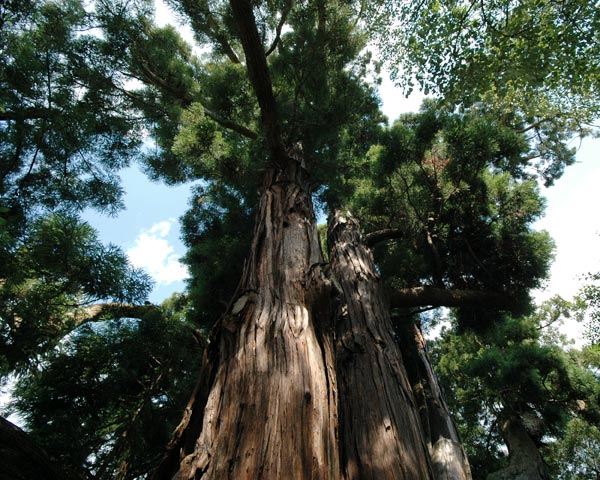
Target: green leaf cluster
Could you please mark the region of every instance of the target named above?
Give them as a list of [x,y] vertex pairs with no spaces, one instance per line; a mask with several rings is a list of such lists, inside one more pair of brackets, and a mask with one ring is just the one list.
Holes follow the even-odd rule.
[[47,352],[65,335],[77,326],[78,310],[98,300],[110,300],[124,302],[141,302],[147,297],[152,283],[148,275],[130,265],[126,256],[118,247],[110,244],[106,246],[100,242],[94,229],[73,215],[54,214],[39,218],[22,232],[11,235],[14,225],[9,221],[7,231],[0,234],[0,353],[2,360],[1,371],[4,375],[11,370],[27,368],[40,360],[40,356]]
[[488,474],[501,468],[506,460],[499,424],[505,415],[517,416],[536,445],[540,448],[549,463],[565,461],[557,452],[565,450],[571,422],[590,422],[590,428],[600,420],[599,402],[600,394],[596,365],[587,351],[566,350],[558,343],[544,343],[555,335],[543,335],[542,329],[548,329],[548,322],[558,321],[567,305],[558,298],[551,304],[546,304],[533,316],[517,318],[508,317],[483,333],[459,331],[455,328],[445,332],[435,343],[433,353],[436,360],[436,371],[445,390],[446,398],[455,417],[476,478],[484,478]]
[[141,145],[141,120],[132,110],[131,100],[122,89],[125,78],[107,53],[110,44],[99,33],[100,26],[107,26],[106,2],[99,2],[95,15],[79,0],[58,0],[38,2],[6,2],[2,5],[0,47],[0,341],[1,373],[23,369],[36,362],[76,325],[78,308],[99,300],[138,302],[145,299],[151,287],[150,277],[130,265],[124,253],[115,245],[102,245],[93,229],[79,218],[86,208],[92,208],[114,215],[122,206],[118,171],[129,164]]
[[410,92],[416,83],[427,93],[442,97],[449,108],[486,109],[504,123],[530,133],[531,155],[539,158],[537,167],[546,184],[551,184],[574,159],[574,149],[567,145],[572,136],[587,136],[599,114],[598,86],[600,79],[599,36],[600,16],[596,2],[587,0],[556,2],[549,0],[529,0],[525,1],[499,0],[480,2],[469,0],[428,0],[416,2],[372,2],[365,6],[370,29],[382,45],[381,53],[394,78]]
[[350,182],[353,190],[347,201],[368,232],[394,227],[401,233],[395,241],[376,246],[375,253],[381,273],[392,288],[399,288],[429,285],[453,289],[489,290],[509,292],[515,297],[515,311],[525,311],[529,305],[528,289],[539,287],[547,275],[554,245],[546,232],[535,232],[531,224],[543,214],[544,202],[537,185],[528,175],[527,143],[521,134],[487,116],[443,113],[431,103],[425,105],[419,114],[404,115],[390,128],[381,131],[378,144],[372,147],[357,168]]

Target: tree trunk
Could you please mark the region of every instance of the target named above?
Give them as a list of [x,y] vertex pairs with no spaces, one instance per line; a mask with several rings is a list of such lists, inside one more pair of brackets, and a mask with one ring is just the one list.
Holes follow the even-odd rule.
[[253,242],[240,285],[226,316],[220,321],[213,343],[213,358],[208,361],[217,365],[209,394],[205,403],[201,431],[191,452],[183,449],[180,467],[175,478],[232,479],[260,478],[271,479],[339,479],[339,464],[336,441],[337,421],[337,401],[332,346],[327,325],[329,315],[320,307],[329,303],[327,283],[320,275],[322,259],[306,174],[299,162],[291,159],[285,172],[267,171],[259,204]]
[[82,476],[63,467],[54,459],[48,456],[46,452],[33,442],[25,432],[4,418],[0,417],[0,480],[83,480]]
[[330,218],[328,236],[331,269],[343,293],[343,302],[336,327],[336,356],[340,407],[339,420],[340,451],[342,474],[347,479],[432,479],[431,467],[411,389],[398,346],[394,338],[388,307],[383,300],[380,283],[371,253],[362,242],[357,221],[350,216],[337,212]]
[[487,480],[549,480],[550,476],[547,467],[536,446],[526,429],[520,417],[505,411],[499,421],[502,436],[506,443],[509,453],[509,465],[505,468],[489,475]]
[[419,325],[411,321],[400,325],[398,329],[400,346],[418,406],[420,416],[433,465],[435,480],[468,480],[472,478],[469,463],[461,443],[456,426],[445,401],[436,375],[431,365],[427,352],[426,342]]
[[[336,332],[341,336],[334,350],[332,287],[320,272],[323,263],[311,198],[311,190],[302,157],[284,147],[268,66],[253,12],[252,0],[230,0],[232,14],[245,55],[247,72],[260,106],[262,130],[269,150],[271,168],[265,172],[251,249],[238,290],[224,316],[215,328],[205,369],[210,375],[208,393],[204,395],[199,387],[171,446],[170,465],[179,464],[175,479],[356,479],[361,478],[430,480],[431,468],[410,386],[392,333],[389,315],[382,299],[372,259],[364,246],[346,252],[361,264],[350,264],[343,249],[333,255],[340,259],[334,263],[346,300],[348,314]],[[342,380],[344,398],[338,409],[337,376]],[[339,238],[334,244],[342,247],[346,229],[332,229]],[[344,357],[336,371],[334,354]],[[338,412],[344,425],[338,432]],[[169,467],[157,475],[170,476]],[[356,227],[349,236],[359,236]]]

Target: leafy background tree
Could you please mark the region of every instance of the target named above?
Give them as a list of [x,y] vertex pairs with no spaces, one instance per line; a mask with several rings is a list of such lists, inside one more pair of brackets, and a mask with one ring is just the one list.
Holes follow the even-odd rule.
[[[572,429],[576,425],[583,425],[592,433],[598,422],[598,397],[600,393],[593,352],[596,347],[586,347],[582,350],[565,349],[564,339],[556,330],[557,324],[573,307],[559,297],[541,306],[536,313],[528,317],[514,318],[508,317],[483,333],[460,332],[455,325],[434,343],[433,355],[436,359],[436,369],[445,388],[450,406],[455,415],[473,467],[474,478],[484,478],[491,473],[507,467],[506,448],[512,457],[514,448],[524,448],[523,444],[511,445],[510,438],[501,427],[506,415],[518,417],[531,442],[550,466],[550,478],[571,478],[568,473],[575,468],[575,462],[567,456],[568,448],[573,449],[576,441]],[[588,462],[581,463],[581,471],[591,472]]]
[[94,35],[80,33],[92,28],[89,16],[80,1],[59,2],[11,2],[3,6],[0,82],[1,99],[0,134],[2,173],[0,188],[0,256],[1,366],[3,374],[29,367],[81,321],[77,309],[101,300],[128,302],[144,301],[151,287],[151,280],[146,274],[132,267],[121,249],[114,245],[102,245],[92,227],[81,220],[80,215],[85,208],[93,208],[113,215],[122,207],[118,171],[128,164],[140,145],[139,119],[127,115],[127,98],[113,88],[118,75],[102,51],[106,44]]
[[202,350],[193,334],[193,328],[182,321],[184,299],[177,294],[157,308],[149,311],[140,319],[120,319],[89,323],[75,330],[48,355],[43,369],[36,375],[22,377],[17,384],[12,407],[21,416],[39,444],[51,455],[77,471],[83,469],[99,478],[135,478],[147,473],[154,466],[178,421],[194,385]]

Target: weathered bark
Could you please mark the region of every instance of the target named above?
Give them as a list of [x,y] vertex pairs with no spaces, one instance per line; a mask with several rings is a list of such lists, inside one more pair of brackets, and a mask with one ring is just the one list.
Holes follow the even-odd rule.
[[520,417],[509,412],[505,411],[499,420],[500,430],[509,452],[509,464],[506,468],[488,475],[488,480],[549,480],[550,477],[547,466],[540,454],[533,440],[527,431]]
[[[265,172],[251,249],[238,290],[226,314],[217,325],[210,350],[209,364],[214,365],[214,376],[205,405],[200,401],[191,410],[203,408],[203,413],[192,412],[187,426],[181,425],[186,431],[201,420],[201,430],[191,453],[184,447],[179,450],[183,455],[176,478],[236,479],[253,478],[278,479],[339,478],[336,438],[337,404],[332,346],[325,323],[328,317],[321,307],[329,289],[320,275],[321,255],[307,176],[300,158],[295,158],[283,146],[269,72],[249,0],[231,0],[231,7],[245,55],[248,74],[260,107],[262,128],[271,157],[271,168]],[[182,432],[181,439],[195,437]]]
[[0,480],[83,480],[82,476],[65,468],[52,458],[40,447],[22,430],[4,418],[0,417]]
[[343,293],[344,303],[336,327],[336,358],[340,408],[340,455],[343,477],[350,479],[432,479],[432,471],[413,396],[397,343],[394,339],[388,308],[384,301],[379,280],[371,253],[361,240],[357,221],[350,216],[337,212],[330,218],[328,238],[331,269]]
[[226,315],[221,321],[213,342],[213,364],[217,365],[202,417],[202,429],[190,454],[183,448],[184,457],[175,478],[231,479],[260,478],[274,479],[339,478],[339,464],[336,445],[337,407],[333,353],[326,329],[326,314],[320,310],[328,287],[319,274],[322,261],[308,185],[303,168],[297,161],[290,161],[286,172],[267,172],[258,211],[253,243],[238,291]]
[[420,416],[432,462],[435,480],[468,480],[472,478],[468,460],[461,443],[456,426],[447,406],[436,375],[430,362],[427,352],[426,342],[419,325],[412,322],[408,322],[396,328],[399,334],[399,342],[406,367],[418,406]]

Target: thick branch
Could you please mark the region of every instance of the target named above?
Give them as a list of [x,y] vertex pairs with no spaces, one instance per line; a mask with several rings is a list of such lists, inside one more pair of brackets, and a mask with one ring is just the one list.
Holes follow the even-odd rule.
[[212,14],[209,13],[207,17],[208,22],[209,30],[214,40],[218,42],[223,52],[227,55],[231,62],[237,64],[241,63],[235,52],[229,43],[226,37],[221,30],[218,23]]
[[276,36],[267,52],[266,52],[265,56],[269,56],[273,52],[277,46],[280,40],[281,34],[282,29],[285,24],[288,15],[291,9],[292,5],[292,0],[288,0],[282,12],[280,20],[276,28]]
[[428,286],[422,286],[391,291],[389,295],[391,308],[399,308],[429,306],[442,307],[490,307],[504,309],[510,309],[514,304],[514,300],[509,294],[491,291],[469,290],[450,290]]
[[236,132],[248,138],[253,139],[258,138],[258,134],[252,130],[242,125],[236,123],[230,120],[220,116],[214,112],[205,107],[203,107],[204,114],[210,118],[221,126]]
[[397,228],[389,228],[372,232],[365,235],[363,239],[364,243],[369,247],[372,247],[376,244],[383,241],[394,239],[399,239],[403,237],[403,231]]
[[265,54],[257,28],[251,2],[250,0],[229,0],[238,29],[240,38],[245,54],[247,71],[261,110],[261,119],[265,131],[267,142],[273,158],[274,163],[281,165],[285,163],[285,150],[282,143],[275,100]]
[[140,319],[152,311],[158,311],[158,307],[152,304],[138,305],[115,303],[101,303],[89,306],[74,314],[76,326],[89,322],[101,321],[106,319],[123,318],[136,318]]
[[[167,81],[156,74],[147,66],[143,66],[143,71],[145,75],[143,79],[150,84],[160,89],[167,91],[176,98],[184,107],[188,107],[195,101],[187,92],[173,88]],[[252,130],[231,120],[221,116],[215,112],[207,108],[203,104],[202,108],[205,115],[224,128],[234,131],[248,138],[253,139],[258,138],[258,134]],[[143,98],[114,85],[118,90],[129,98],[136,101],[144,101]]]

